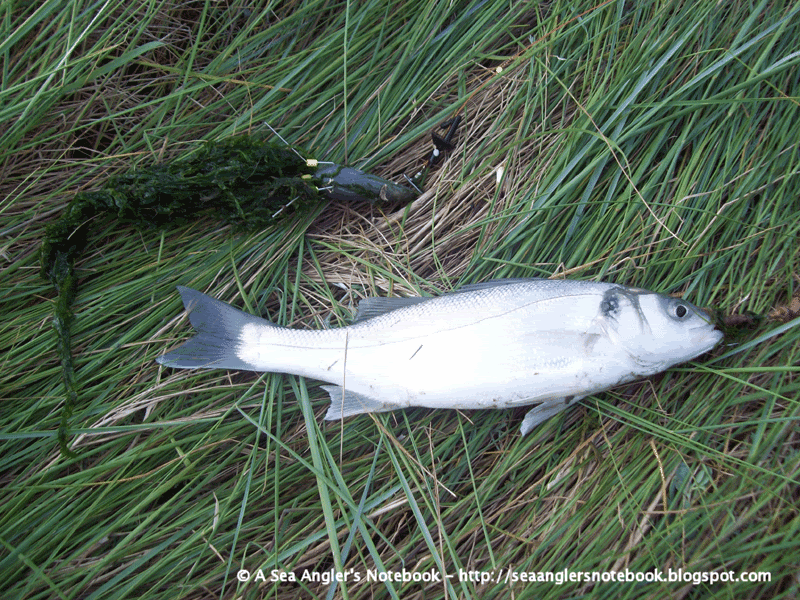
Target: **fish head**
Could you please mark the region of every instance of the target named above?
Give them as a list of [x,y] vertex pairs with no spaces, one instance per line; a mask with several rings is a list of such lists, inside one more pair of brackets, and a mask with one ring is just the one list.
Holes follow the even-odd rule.
[[601,302],[600,315],[606,333],[612,341],[621,347],[642,370],[641,375],[652,374],[705,353],[716,345],[723,336],[706,312],[683,300],[643,290],[615,286],[605,293]]

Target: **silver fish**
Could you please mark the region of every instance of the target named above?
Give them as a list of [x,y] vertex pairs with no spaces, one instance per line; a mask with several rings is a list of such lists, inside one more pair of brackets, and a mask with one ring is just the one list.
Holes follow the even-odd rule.
[[300,330],[281,327],[184,286],[178,288],[197,335],[178,348],[156,359],[160,364],[175,368],[218,368],[289,373],[325,381],[332,401],[325,418],[330,421],[361,413],[388,411],[412,406],[465,409],[500,408],[539,404],[527,413],[521,425],[522,435],[583,397],[658,372],[711,350],[723,337],[705,313],[688,302],[641,289],[606,283],[532,278],[496,280],[470,286],[436,297],[370,298],[360,301],[355,322],[350,326],[324,330]]

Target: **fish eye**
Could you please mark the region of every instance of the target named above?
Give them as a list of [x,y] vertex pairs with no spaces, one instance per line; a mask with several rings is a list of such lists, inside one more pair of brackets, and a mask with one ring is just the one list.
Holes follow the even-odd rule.
[[685,305],[681,304],[674,305],[674,313],[677,318],[681,319],[689,314],[689,310]]

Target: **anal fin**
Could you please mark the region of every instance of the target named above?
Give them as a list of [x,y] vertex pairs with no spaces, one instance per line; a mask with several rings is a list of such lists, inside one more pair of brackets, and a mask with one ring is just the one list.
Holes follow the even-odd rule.
[[338,420],[344,417],[365,413],[382,412],[390,411],[402,407],[366,396],[349,390],[344,390],[341,386],[335,385],[320,386],[330,394],[331,404],[325,416],[325,420]]

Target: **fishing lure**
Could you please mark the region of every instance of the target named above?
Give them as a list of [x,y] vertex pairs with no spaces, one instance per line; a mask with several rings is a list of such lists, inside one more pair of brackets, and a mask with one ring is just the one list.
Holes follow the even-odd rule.
[[133,224],[162,227],[176,222],[183,222],[206,210],[237,226],[252,229],[264,228],[292,215],[309,210],[330,199],[344,202],[407,203],[418,197],[418,191],[350,167],[303,158],[301,153],[287,145],[278,145],[243,135],[218,142],[208,143],[194,156],[184,160],[160,164],[114,176],[99,190],[77,193],[59,219],[48,226],[40,251],[40,274],[55,287],[57,297],[53,322],[66,393],[58,434],[59,445],[63,454],[74,458],[75,453],[67,448],[68,424],[78,396],[71,349],[71,330],[74,319],[72,308],[78,287],[74,267],[77,257],[86,245],[93,217],[106,213]]

